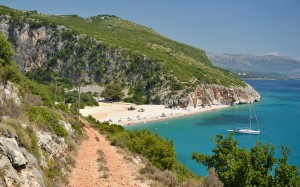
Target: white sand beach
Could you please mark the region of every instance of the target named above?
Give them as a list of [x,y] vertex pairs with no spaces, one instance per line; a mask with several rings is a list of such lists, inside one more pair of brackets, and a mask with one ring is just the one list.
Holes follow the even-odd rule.
[[[215,110],[223,108],[228,107],[228,105],[218,105],[206,106],[204,109],[200,106],[196,108],[191,107],[186,109],[177,108],[179,109],[171,109],[167,108],[163,105],[137,105],[130,103],[118,103],[120,102],[107,103],[99,102],[99,106],[93,107],[86,107],[80,110],[81,114],[86,117],[90,115],[96,119],[101,122],[108,121],[111,123],[117,124],[125,126],[126,125],[130,125],[140,123],[146,123],[150,121],[159,120],[187,115],[204,112],[206,111]],[[135,110],[127,110],[131,106],[135,108]],[[142,113],[139,109],[145,109]]]

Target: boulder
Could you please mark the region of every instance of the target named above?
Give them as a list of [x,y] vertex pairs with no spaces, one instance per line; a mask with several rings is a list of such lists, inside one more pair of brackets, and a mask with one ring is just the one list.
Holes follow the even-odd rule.
[[11,162],[14,167],[22,167],[26,166],[26,165],[28,162],[26,158],[25,158],[21,152],[13,148],[9,149],[7,149],[7,155],[10,159]]
[[19,148],[17,143],[15,139],[14,138],[10,138],[0,137],[0,148],[3,152],[10,160],[10,161],[14,168],[24,168],[28,162],[27,160],[22,153],[22,150]]
[[52,149],[50,145],[51,145],[53,141],[51,135],[46,133],[38,132],[36,133],[38,134],[36,134],[39,139],[38,143],[41,148],[47,152],[51,154],[53,153]]
[[59,121],[60,125],[62,125],[64,128],[68,133],[72,133],[73,131],[71,124],[61,120]]
[[52,135],[51,137],[51,134],[46,132],[39,131],[35,133],[39,139],[38,143],[40,147],[51,155],[59,156],[61,152],[62,154],[68,147],[69,146],[65,143],[64,138],[60,137],[55,136],[57,135]]

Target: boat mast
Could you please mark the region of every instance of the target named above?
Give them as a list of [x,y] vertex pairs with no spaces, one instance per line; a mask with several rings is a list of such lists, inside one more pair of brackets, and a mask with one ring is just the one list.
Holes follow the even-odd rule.
[[255,116],[256,122],[258,126],[259,132],[260,130],[260,128],[258,120],[256,114],[254,107],[253,106],[253,111]]
[[252,119],[251,110],[251,105],[250,108],[250,114],[249,119],[250,131],[251,129],[251,123]]

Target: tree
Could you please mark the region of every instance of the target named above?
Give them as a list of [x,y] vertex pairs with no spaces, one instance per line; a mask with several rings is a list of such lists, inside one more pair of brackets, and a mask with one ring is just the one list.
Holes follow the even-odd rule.
[[228,137],[224,138],[221,134],[212,139],[217,146],[211,151],[215,154],[209,155],[194,153],[192,158],[201,164],[205,165],[209,168],[214,168],[220,179],[224,184],[224,186],[276,186],[277,184],[280,186],[300,186],[299,173],[296,166],[289,166],[287,162],[287,150],[282,148],[283,158],[279,159],[278,162],[279,167],[275,168],[275,177],[272,176],[272,169],[278,160],[274,157],[275,147],[269,144],[265,145],[258,141],[249,151],[244,148],[238,148],[238,141],[233,139],[233,132]]
[[3,66],[9,64],[11,64],[11,58],[13,54],[12,46],[11,45],[4,36],[0,33],[0,65]]
[[12,46],[2,34],[0,32],[0,80],[4,82],[8,81],[6,80],[12,80],[10,81],[16,82],[20,80],[19,74],[15,62],[14,64],[11,58],[14,53],[12,47]]
[[296,186],[300,186],[300,175],[297,167],[288,165],[288,154],[290,151],[288,148],[282,145],[281,147],[282,157],[283,158],[278,159],[278,167],[275,169],[274,186],[289,186],[291,187]]
[[122,91],[122,87],[120,85],[116,84],[108,84],[105,89],[102,93],[101,96],[107,98],[111,99],[112,100],[117,101],[121,100],[122,97],[124,97],[124,93]]

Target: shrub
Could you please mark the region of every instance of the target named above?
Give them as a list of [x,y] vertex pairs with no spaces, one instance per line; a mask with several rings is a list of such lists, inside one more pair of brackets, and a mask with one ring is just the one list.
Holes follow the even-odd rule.
[[46,184],[46,186],[58,186],[58,184],[62,181],[58,181],[59,179],[59,178],[63,177],[63,174],[61,170],[61,165],[59,161],[55,156],[52,158],[48,156],[46,156],[48,167],[46,168],[42,168]]
[[97,123],[96,128],[103,132],[108,133],[108,137],[114,146],[115,145],[128,148],[131,152],[137,153],[145,157],[154,165],[158,168],[162,170],[171,169],[176,160],[176,156],[174,148],[172,141],[165,140],[157,135],[153,134],[149,131],[145,130],[141,131],[126,131],[123,126],[113,124],[109,126],[109,123]]
[[121,100],[122,97],[124,97],[124,93],[122,91],[122,87],[120,85],[116,84],[108,84],[105,89],[102,93],[101,96],[107,98],[111,99],[112,100],[117,101]]
[[28,150],[30,151],[28,152],[31,152],[39,161],[41,157],[38,144],[38,139],[34,131],[31,127],[27,127],[26,129],[27,133],[29,136],[31,140],[31,146]]
[[67,105],[63,103],[58,103],[60,104],[56,104],[55,107],[57,109],[67,112],[68,110],[68,106]]
[[[84,108],[86,106],[97,106],[99,105],[97,101],[94,98],[91,92],[86,92],[88,93],[81,93],[81,97],[80,108]],[[66,93],[65,98],[65,102],[67,103],[71,103],[73,107],[77,109],[78,96],[78,92],[77,91],[74,91]]]
[[27,115],[29,117],[30,121],[35,121],[39,123],[41,125],[46,125],[46,126],[54,131],[56,135],[61,136],[65,136],[68,134],[66,130],[60,125],[58,120],[59,118],[59,116],[49,109],[45,107],[39,107],[31,106],[26,109]]
[[[283,158],[279,158],[278,166],[275,170],[275,175],[273,178],[272,172],[273,166],[277,163],[277,159],[274,157],[275,147],[269,144],[265,145],[258,141],[249,151],[244,148],[238,148],[238,141],[233,139],[233,132],[229,136],[224,138],[222,135],[217,135],[216,139],[213,139],[217,147],[213,149],[213,155],[207,155],[195,153],[194,152],[193,157],[198,163],[206,165],[208,169],[213,167],[221,180],[225,186],[273,186],[274,184],[282,186],[300,186],[300,174],[297,167],[288,165],[287,160],[287,152],[285,148],[282,148]],[[285,175],[286,171],[290,175]]]
[[77,122],[75,122],[71,124],[73,129],[80,135],[83,135],[82,126],[82,124]]

